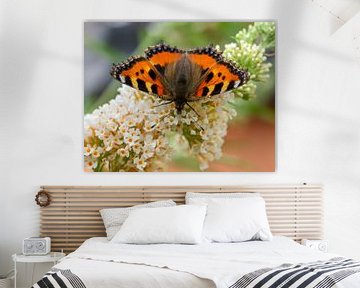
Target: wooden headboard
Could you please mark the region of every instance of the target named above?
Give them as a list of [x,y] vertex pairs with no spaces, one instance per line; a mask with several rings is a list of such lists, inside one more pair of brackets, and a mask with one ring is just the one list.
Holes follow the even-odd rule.
[[172,199],[179,204],[184,204],[185,192],[205,192],[209,193],[230,192],[259,192],[266,201],[267,211],[271,229],[274,235],[282,235],[290,237],[296,241],[306,238],[311,239],[322,239],[323,210],[322,205],[322,185],[298,184],[300,185],[265,185],[231,186],[216,187],[212,186],[154,186],[140,187],[132,186],[128,187],[120,186],[42,186],[41,188],[51,195],[51,205],[41,208],[40,231],[42,237],[49,236],[52,240],[52,251],[72,252],[86,239],[97,236],[105,236],[105,229],[98,209],[116,207],[126,207],[138,204],[167,199]]

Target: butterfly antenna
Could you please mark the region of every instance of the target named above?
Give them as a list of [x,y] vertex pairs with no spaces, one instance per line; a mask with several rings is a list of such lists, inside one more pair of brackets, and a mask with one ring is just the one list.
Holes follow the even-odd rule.
[[195,126],[199,129],[203,131],[205,131],[205,130],[201,125],[196,122],[194,118],[193,118]]
[[151,126],[151,128],[153,128],[157,126],[166,116],[168,116],[168,114],[166,115],[164,115],[160,118],[158,122]]
[[187,102],[184,103],[189,106],[192,111],[193,111],[199,118],[200,116],[194,108]]
[[170,104],[174,101],[167,101],[169,102],[164,102],[160,104],[153,106],[151,107],[154,108],[166,105]]
[[[195,118],[192,117],[193,121],[195,126],[203,131],[204,131],[204,128],[200,125],[199,125],[195,119]],[[196,115],[200,118],[200,116],[196,111],[189,103],[185,102],[190,108],[193,112],[194,111]]]

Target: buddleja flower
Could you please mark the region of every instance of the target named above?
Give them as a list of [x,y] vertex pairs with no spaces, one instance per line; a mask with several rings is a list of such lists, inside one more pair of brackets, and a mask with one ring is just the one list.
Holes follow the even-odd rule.
[[162,106],[154,108],[153,107],[159,104],[157,100],[144,93],[141,93],[129,87],[124,86],[119,89],[119,95],[108,103],[98,108],[92,113],[85,116],[84,120],[85,136],[84,147],[85,169],[89,171],[162,171],[168,159],[171,149],[168,144],[166,135],[171,127],[164,124],[160,119],[161,115],[169,113],[170,111],[169,107]]
[[[266,62],[265,52],[267,48],[273,47],[275,27],[273,23],[258,23],[238,33],[235,38],[236,42],[226,45],[223,55],[237,63],[240,67],[248,69],[251,78],[248,83],[233,92],[229,92],[191,103],[196,113],[187,106],[178,114],[173,103],[166,105],[158,106],[163,103],[158,98],[126,86],[119,88],[117,97],[84,117],[84,158],[86,171],[111,171],[115,172],[146,171],[164,171],[167,164],[173,156],[174,150],[180,147],[187,153],[197,159],[200,170],[205,171],[208,167],[210,162],[222,158],[222,147],[227,131],[229,120],[236,116],[236,110],[229,105],[236,96],[245,99],[255,98],[256,81],[266,81],[271,64]],[[171,147],[170,142],[176,143],[176,147]]]
[[[236,116],[236,111],[227,103],[234,98],[234,94],[228,92],[213,98],[208,98],[198,102],[193,102],[192,105],[199,115],[199,117],[192,111],[183,111],[181,121],[187,125],[183,125],[179,139],[179,141],[183,140],[187,142],[189,153],[198,160],[200,170],[205,170],[209,167],[209,162],[220,159],[222,155],[222,146],[224,142],[224,138],[227,133],[227,128],[229,120]],[[204,129],[199,129],[199,126]]]
[[246,68],[250,74],[250,81],[245,84],[234,91],[236,96],[246,100],[256,97],[256,83],[266,81],[269,77],[269,72],[272,64],[267,62],[266,52],[275,48],[275,22],[258,22],[240,31],[235,37],[235,42],[226,45],[223,54],[225,57],[234,61],[241,67]]
[[177,143],[187,143],[188,152],[194,155],[199,160],[201,170],[207,169],[208,162],[221,157],[221,148],[226,131],[228,120],[236,114],[235,110],[224,105],[232,96],[228,93],[214,100],[206,99],[193,105],[200,117],[193,111],[185,108],[179,116],[173,104],[158,106],[161,102],[155,97],[126,86],[123,86],[118,90],[119,94],[115,99],[97,109],[93,113],[86,115],[84,119],[85,133],[84,149],[85,169],[91,171],[163,171],[173,155],[173,149],[169,144],[169,137],[174,136]]

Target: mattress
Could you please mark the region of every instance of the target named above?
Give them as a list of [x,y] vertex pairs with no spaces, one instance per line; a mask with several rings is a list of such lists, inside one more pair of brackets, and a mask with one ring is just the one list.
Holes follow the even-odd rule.
[[[312,263],[313,267],[321,265],[317,261],[329,261],[323,263],[334,266],[330,259],[338,259],[336,255],[313,250],[297,243],[286,237],[276,237],[271,241],[251,241],[239,243],[206,243],[198,245],[181,245],[169,244],[147,245],[113,244],[102,238],[97,237],[87,240],[74,252],[70,254],[54,267],[55,271],[69,271],[81,279],[83,286],[77,287],[120,287],[124,288],[133,287],[145,288],[149,287],[156,288],[171,287],[175,288],[182,287],[216,287],[220,288],[237,287],[255,287],[237,285],[238,281],[244,278],[247,279],[257,271],[272,273],[272,268],[280,266],[285,271],[289,271],[292,264],[305,263]],[[353,272],[332,285],[322,287],[346,287],[353,288],[360,287],[359,263],[354,263],[347,271]],[[309,267],[294,266],[297,270],[301,269],[307,271]],[[312,288],[316,286],[298,286],[294,287],[307,287]],[[279,287],[274,286],[255,286],[258,287]],[[272,279],[272,283],[276,283],[276,279]],[[282,278],[280,273],[277,279]]]

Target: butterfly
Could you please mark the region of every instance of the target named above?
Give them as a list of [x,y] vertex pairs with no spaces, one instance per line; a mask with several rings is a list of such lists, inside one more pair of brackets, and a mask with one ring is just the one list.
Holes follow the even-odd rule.
[[174,101],[176,110],[180,113],[186,104],[197,114],[195,110],[191,107],[189,103],[203,99],[205,97],[211,97],[237,88],[246,83],[250,77],[249,73],[245,70],[240,68],[232,61],[226,59],[222,56],[222,52],[217,50],[211,45],[203,48],[199,48],[188,50],[182,50],[163,43],[145,49],[145,56],[133,56],[121,63],[113,65],[110,72],[111,76],[124,84],[144,92],[155,95],[166,102],[160,105],[173,103]]

